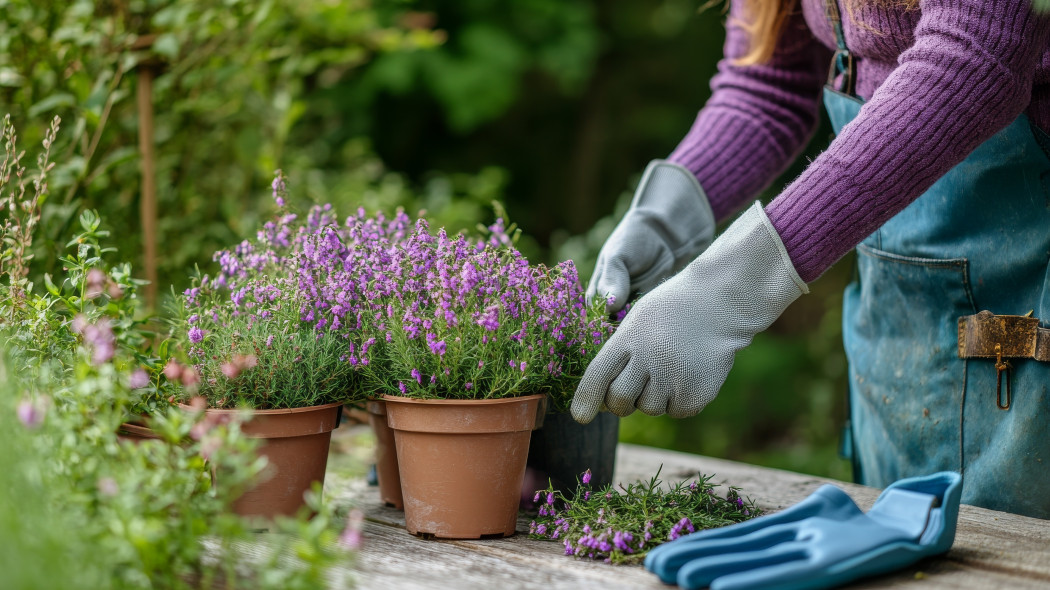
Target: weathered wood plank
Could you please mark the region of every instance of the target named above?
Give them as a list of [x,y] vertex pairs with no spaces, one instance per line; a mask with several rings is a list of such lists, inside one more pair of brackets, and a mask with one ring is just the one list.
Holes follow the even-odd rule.
[[[687,478],[698,473],[715,474],[715,481],[739,487],[761,507],[773,511],[785,508],[801,500],[825,483],[831,483],[843,488],[866,511],[880,494],[878,489],[784,471],[676,452],[630,445],[621,445],[617,466],[617,480],[628,481],[651,477],[659,465],[663,464],[663,475],[670,480]],[[961,507],[955,543],[947,558],[973,570],[993,572],[1003,572],[1045,582],[1050,588],[1050,521],[1026,517],[965,505]]]
[[[479,588],[611,588],[668,589],[639,566],[614,566],[564,557],[561,544],[528,539],[523,533],[503,540],[465,541],[435,541],[416,538],[405,531],[403,513],[381,505],[376,488],[368,487],[361,478],[341,476],[338,469],[330,469],[325,488],[327,501],[355,505],[366,513],[365,544],[356,563],[347,565],[360,588],[453,588],[460,590]],[[1050,589],[1050,522],[964,506],[955,546],[946,558],[933,558],[896,574],[861,582],[851,588],[897,588],[921,584],[924,590],[1001,588]],[[630,445],[621,445],[617,465],[617,480],[625,483],[650,478],[662,464],[661,479],[668,482],[701,474],[715,474],[715,481],[740,488],[763,508],[773,511],[792,505],[826,482],[841,486],[866,510],[878,495],[877,489],[711,458]],[[520,519],[519,532],[527,531],[528,519]]]

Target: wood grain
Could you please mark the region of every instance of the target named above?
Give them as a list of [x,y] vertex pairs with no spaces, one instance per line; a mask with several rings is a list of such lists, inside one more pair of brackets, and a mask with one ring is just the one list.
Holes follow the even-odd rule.
[[[528,518],[519,519],[517,535],[506,539],[474,541],[440,541],[419,539],[405,532],[403,513],[381,505],[376,487],[368,487],[360,477],[341,476],[338,469],[330,469],[324,492],[329,501],[358,507],[366,513],[365,544],[356,562],[348,565],[346,573],[361,588],[442,589],[540,588],[669,589],[640,566],[616,566],[564,557],[560,543],[527,539]],[[962,508],[955,545],[948,556],[926,560],[901,572],[852,584],[850,588],[984,589],[989,588],[1050,589],[1050,522],[966,506]],[[616,475],[617,482],[647,480],[661,468],[661,480],[672,481],[713,473],[715,482],[740,488],[762,508],[774,512],[798,502],[824,483],[833,483],[843,488],[866,510],[880,492],[872,488],[734,462],[638,446],[620,444]]]

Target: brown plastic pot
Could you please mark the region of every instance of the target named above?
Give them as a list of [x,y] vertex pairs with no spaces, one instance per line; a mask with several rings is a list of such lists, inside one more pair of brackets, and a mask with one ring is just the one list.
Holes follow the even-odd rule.
[[136,444],[144,440],[157,439],[161,439],[160,435],[150,429],[149,427],[131,422],[122,423],[118,429],[117,434],[119,440],[132,442]]
[[375,462],[381,500],[387,505],[400,511],[404,506],[394,434],[387,421],[386,404],[382,400],[367,401],[366,408],[370,424],[373,429],[376,440]]
[[[332,431],[339,423],[342,402],[302,408],[253,411],[250,419],[241,426],[242,433],[249,438],[264,439],[257,452],[268,459],[268,466],[261,481],[247,491],[234,502],[233,509],[238,515],[271,518],[280,515],[294,516],[305,503],[304,494],[316,482],[323,485]],[[206,409],[206,413],[221,421],[232,419],[241,410]],[[221,486],[221,472],[216,478]]]
[[385,395],[387,418],[395,437],[407,529],[412,534],[452,539],[498,538],[514,534],[531,432],[535,425],[542,395],[490,400],[421,400]]

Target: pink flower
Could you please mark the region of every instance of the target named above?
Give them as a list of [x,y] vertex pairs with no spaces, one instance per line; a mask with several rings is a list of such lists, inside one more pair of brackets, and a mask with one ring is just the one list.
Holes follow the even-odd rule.
[[174,381],[180,378],[182,374],[182,368],[178,361],[173,358],[171,358],[164,367],[163,372],[166,378],[171,381]]
[[27,398],[22,400],[19,404],[16,411],[19,421],[26,427],[32,429],[39,427],[43,423],[46,412],[46,406],[43,400],[32,400]]
[[116,481],[110,477],[102,477],[97,482],[97,488],[102,495],[108,497],[113,497],[119,493],[119,487]]
[[364,515],[360,510],[354,509],[349,513],[346,526],[338,541],[341,546],[348,550],[359,550],[363,544],[363,537],[362,532],[364,520]]
[[128,384],[131,389],[138,389],[146,387],[150,384],[150,378],[147,372],[143,368],[138,368],[130,374]]

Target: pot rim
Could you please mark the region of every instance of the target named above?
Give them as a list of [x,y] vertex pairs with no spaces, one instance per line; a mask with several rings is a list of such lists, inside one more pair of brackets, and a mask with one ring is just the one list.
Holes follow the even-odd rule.
[[503,398],[472,400],[474,399],[421,399],[385,394],[382,397],[382,401],[407,404],[430,405],[496,405],[540,398],[545,398],[547,394],[535,394]]
[[[277,415],[302,413],[307,412],[324,410],[344,405],[344,402],[335,402],[327,404],[294,408],[270,409],[261,410],[249,408],[237,408],[227,409],[205,408],[203,412],[217,414],[234,414],[246,411],[251,413],[254,416]],[[183,403],[178,403],[179,407],[185,410],[196,411],[193,407]]]

